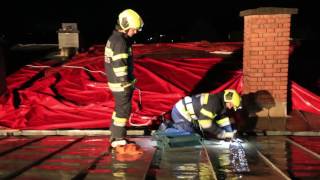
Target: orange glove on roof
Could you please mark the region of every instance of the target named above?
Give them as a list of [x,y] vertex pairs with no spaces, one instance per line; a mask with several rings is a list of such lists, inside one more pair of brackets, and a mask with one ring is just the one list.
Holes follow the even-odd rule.
[[143,151],[139,145],[133,144],[127,144],[122,146],[117,146],[115,149],[116,155],[116,159],[119,161],[124,162],[128,162],[137,160],[142,157]]
[[118,154],[126,154],[131,155],[142,154],[143,152],[143,151],[139,145],[135,144],[127,144],[122,146],[118,146],[115,148],[115,152]]

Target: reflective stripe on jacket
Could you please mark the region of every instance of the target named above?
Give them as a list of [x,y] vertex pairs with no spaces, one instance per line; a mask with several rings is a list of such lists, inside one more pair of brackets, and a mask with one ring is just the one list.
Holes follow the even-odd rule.
[[111,91],[120,92],[125,90],[125,88],[129,87],[133,84],[130,83],[134,80],[133,71],[133,65],[131,48],[127,40],[124,36],[124,34],[115,30],[108,40],[105,47],[105,55],[104,60],[105,64],[105,68],[108,80],[108,84]]
[[175,105],[178,110],[182,116],[186,119],[191,122],[193,120],[214,120],[217,116],[221,117],[225,117],[226,109],[225,104],[223,100],[223,93],[213,94],[206,93],[203,93],[192,96],[187,96],[182,99],[178,102]]

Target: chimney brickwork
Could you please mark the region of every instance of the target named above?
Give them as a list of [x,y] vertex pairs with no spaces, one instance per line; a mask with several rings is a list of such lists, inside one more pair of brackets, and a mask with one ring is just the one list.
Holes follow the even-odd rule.
[[289,8],[274,8],[262,8],[246,10],[240,12],[240,16],[244,16],[244,37],[243,60],[244,89],[243,94],[254,93],[261,90],[269,92],[275,103],[274,107],[267,110],[269,112],[260,112],[260,116],[264,116],[285,117],[287,114],[287,96],[288,84],[289,44],[290,36],[291,14],[296,14],[298,10]]

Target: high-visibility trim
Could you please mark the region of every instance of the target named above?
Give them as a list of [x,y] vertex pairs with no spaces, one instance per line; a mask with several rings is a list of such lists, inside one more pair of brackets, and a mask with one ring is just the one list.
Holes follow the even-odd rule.
[[200,101],[201,105],[207,104],[208,102],[209,97],[209,93],[203,93],[202,95],[201,93]]
[[106,63],[110,63],[110,61],[109,57],[105,56],[104,61]]
[[211,118],[209,119],[213,119],[216,115],[217,114],[214,114],[211,112],[203,108],[200,110],[200,111],[201,114],[206,115],[204,116]]
[[195,113],[192,103],[192,98],[188,96],[186,96],[183,100],[185,104],[186,109],[190,116],[193,120],[198,120],[198,118]]
[[186,119],[191,122],[192,120],[191,116],[190,115],[186,109],[181,99],[176,105],[176,107],[180,114]]
[[193,107],[193,105],[191,104],[187,104],[186,107],[187,111],[190,115],[190,117],[194,120],[198,120],[198,118],[195,113]]
[[104,54],[106,54],[104,55],[111,58],[112,57],[114,53],[111,48],[106,47],[105,50]]
[[127,66],[121,66],[123,67],[119,67],[113,68],[113,70],[115,73],[119,72],[123,72],[127,71],[128,66],[127,68]]
[[226,118],[223,118],[219,120],[216,121],[217,124],[221,127],[228,126],[226,125],[231,125],[229,117],[224,117]]
[[123,53],[119,54],[112,56],[112,60],[115,61],[121,59],[127,59],[128,58],[128,54],[126,53]]
[[113,68],[113,72],[114,71],[116,76],[119,77],[124,76],[128,74],[127,69],[129,68],[127,66],[123,66],[121,67]]
[[126,76],[128,73],[126,72],[117,72],[114,74],[118,77]]
[[111,91],[115,92],[119,92],[126,91],[124,90],[132,85],[133,84],[129,83],[125,84],[121,83],[112,83],[108,82],[108,85]]
[[128,120],[127,118],[122,118],[116,117],[116,113],[114,112],[112,116],[113,122],[114,125],[117,126],[124,127],[126,124]]
[[121,54],[114,55],[114,51],[110,48],[106,47],[105,49],[104,56],[105,54],[105,59],[108,58],[110,58],[114,61],[116,61],[120,59],[127,59],[129,57],[128,53],[119,53]]
[[212,125],[212,120],[208,119],[202,119],[198,121],[200,126],[205,129],[210,128]]
[[192,103],[192,98],[190,96],[186,96],[184,99],[184,102],[187,104]]

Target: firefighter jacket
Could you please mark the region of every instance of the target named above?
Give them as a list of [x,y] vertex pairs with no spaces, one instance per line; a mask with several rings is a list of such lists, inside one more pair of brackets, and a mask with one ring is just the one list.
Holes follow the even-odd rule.
[[223,92],[215,94],[203,93],[191,96],[186,96],[175,105],[180,114],[188,121],[194,123],[196,120],[204,130],[214,131],[216,135],[218,130],[217,126],[212,122],[214,121],[221,127],[225,126],[230,125],[229,117],[228,119],[227,114],[227,109],[224,100],[223,96]]
[[112,34],[108,40],[105,49],[105,56],[104,61],[106,73],[107,75],[109,88],[114,92],[123,92],[127,88],[131,86],[134,79],[133,72],[133,64],[131,46],[128,41],[124,34],[118,31],[114,30]]

